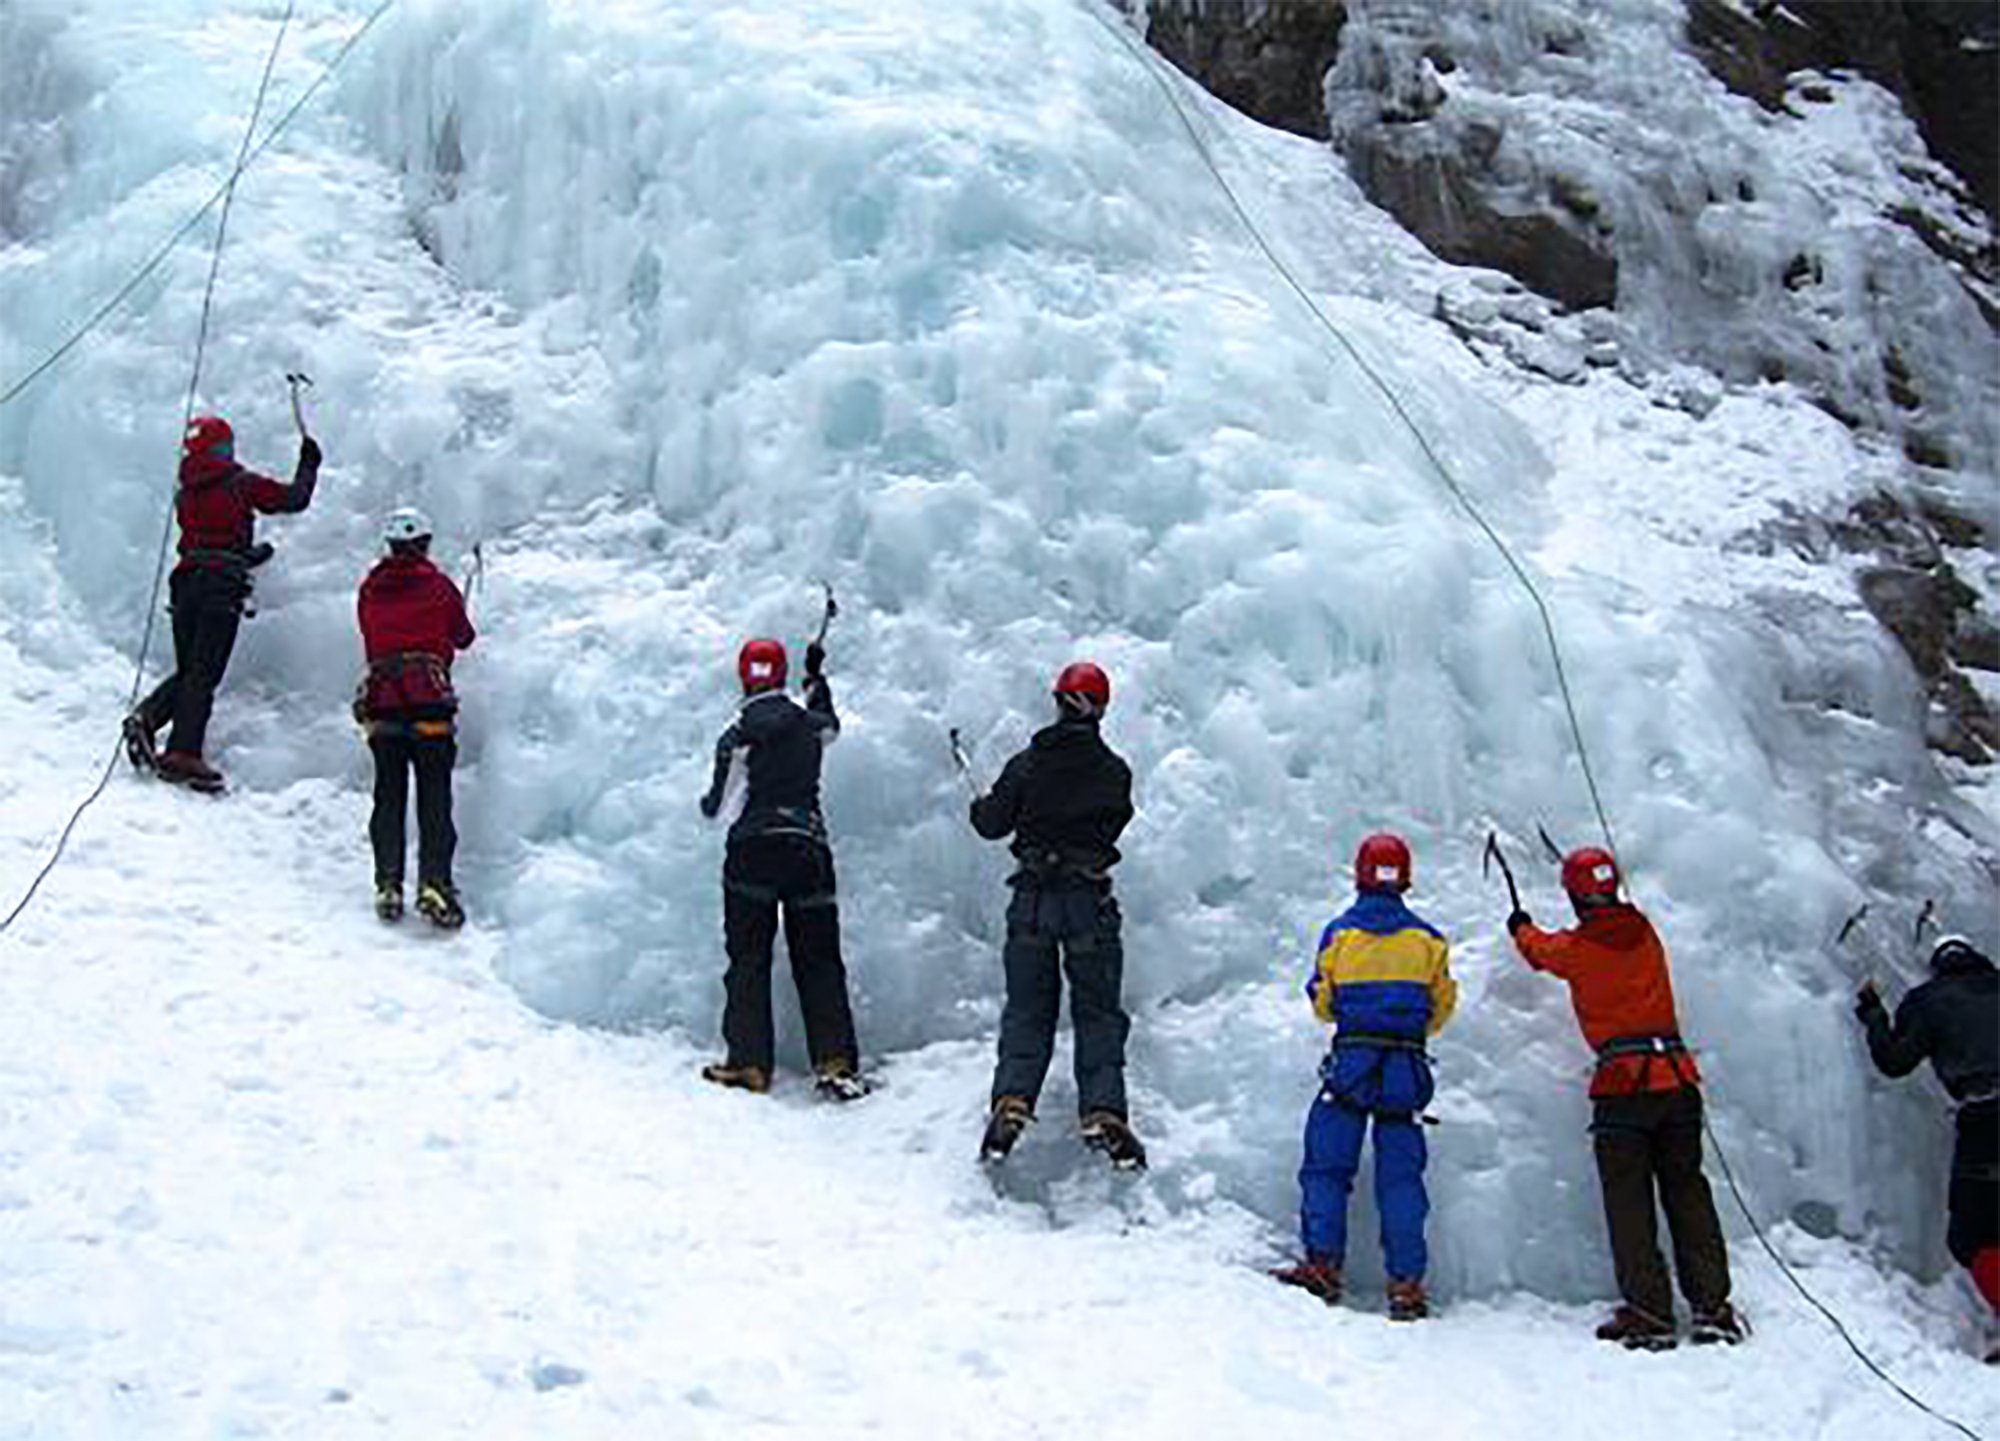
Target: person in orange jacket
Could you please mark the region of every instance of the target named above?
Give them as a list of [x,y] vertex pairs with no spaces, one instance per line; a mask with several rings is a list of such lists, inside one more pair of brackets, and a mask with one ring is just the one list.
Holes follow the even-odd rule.
[[1506,922],[1516,948],[1531,967],[1567,982],[1580,1029],[1598,1057],[1591,1089],[1593,1143],[1622,1306],[1595,1334],[1633,1349],[1668,1350],[1676,1341],[1671,1285],[1657,1242],[1656,1203],[1666,1214],[1680,1287],[1692,1310],[1691,1340],[1697,1344],[1741,1341],[1745,1329],[1729,1301],[1730,1279],[1725,1242],[1702,1164],[1703,1110],[1699,1072],[1680,1035],[1665,947],[1647,917],[1619,895],[1620,876],[1614,857],[1600,848],[1583,848],[1564,859],[1561,880],[1579,920],[1574,929],[1551,932],[1536,928],[1526,910],[1515,909]]

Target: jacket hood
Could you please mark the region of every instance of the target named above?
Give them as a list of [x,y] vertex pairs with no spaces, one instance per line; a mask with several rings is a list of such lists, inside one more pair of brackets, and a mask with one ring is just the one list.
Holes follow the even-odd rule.
[[1611,902],[1597,906],[1579,920],[1578,931],[1592,941],[1616,949],[1629,949],[1639,944],[1652,929],[1644,914],[1625,902]]
[[786,725],[788,716],[799,707],[781,690],[769,690],[747,697],[741,703],[738,724],[745,736],[753,742],[766,738]]
[[179,480],[182,487],[188,489],[204,489],[226,481],[243,469],[231,458],[204,453],[182,457],[179,472]]
[[1383,889],[1370,889],[1359,892],[1350,907],[1335,920],[1330,928],[1346,927],[1384,936],[1408,929],[1417,929],[1436,936],[1440,933],[1409,909],[1400,892]]
[[370,580],[378,589],[392,593],[413,588],[426,583],[439,572],[430,559],[420,556],[402,556],[390,555],[379,560],[371,571]]
[[1101,742],[1098,720],[1094,718],[1065,717],[1035,733],[1030,744],[1035,748],[1045,750],[1059,749],[1080,744],[1097,744]]

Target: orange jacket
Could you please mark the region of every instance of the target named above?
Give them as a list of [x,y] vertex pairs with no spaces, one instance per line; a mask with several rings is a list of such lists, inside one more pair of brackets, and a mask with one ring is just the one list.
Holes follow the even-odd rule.
[[[1512,932],[1515,945],[1529,966],[1567,981],[1578,1022],[1587,1042],[1598,1052],[1613,1041],[1680,1036],[1666,951],[1649,921],[1636,908],[1618,902],[1590,912],[1575,929],[1551,932],[1523,923]],[[1646,1091],[1668,1091],[1700,1082],[1692,1056],[1683,1052],[1618,1055],[1600,1059],[1590,1090],[1591,1097],[1620,1096]]]

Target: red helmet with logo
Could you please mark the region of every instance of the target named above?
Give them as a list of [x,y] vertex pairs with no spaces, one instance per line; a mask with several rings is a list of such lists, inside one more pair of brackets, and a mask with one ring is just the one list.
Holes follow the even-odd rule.
[[1376,833],[1362,840],[1355,857],[1355,881],[1358,890],[1390,890],[1401,892],[1410,888],[1412,872],[1412,854],[1404,838],[1391,833]]
[[226,458],[233,454],[233,430],[222,417],[211,415],[203,415],[192,418],[184,435],[184,455],[195,456],[218,454]]
[[753,639],[744,644],[739,654],[738,668],[743,690],[747,695],[784,687],[787,675],[787,655],[781,642],[771,639]]
[[1098,665],[1089,661],[1079,661],[1067,665],[1058,676],[1053,687],[1053,693],[1066,708],[1093,716],[1101,715],[1108,708],[1111,692],[1108,676]]
[[1597,847],[1583,847],[1572,852],[1563,860],[1561,876],[1563,888],[1572,898],[1615,899],[1620,881],[1619,867],[1609,851]]

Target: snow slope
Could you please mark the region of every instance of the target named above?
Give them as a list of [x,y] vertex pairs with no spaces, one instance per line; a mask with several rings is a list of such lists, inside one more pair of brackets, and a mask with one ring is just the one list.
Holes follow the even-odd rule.
[[[491,977],[499,934],[384,933],[361,907],[329,907],[329,876],[364,816],[358,794],[316,779],[213,803],[120,780],[43,902],[9,937],[0,1026],[0,1435],[12,1441],[138,1441],[158,1437],[965,1437],[1312,1437],[1416,1428],[1437,1436],[1595,1438],[1613,1413],[1623,1436],[1864,1438],[1925,1434],[1896,1400],[1869,1384],[1764,1264],[1742,1259],[1739,1295],[1759,1325],[1755,1352],[1631,1358],[1587,1339],[1592,1310],[1524,1296],[1448,1303],[1435,1325],[1396,1328],[1365,1308],[1332,1313],[1255,1275],[1279,1239],[1257,1218],[1162,1175],[1128,1184],[1087,1165],[1057,1120],[1032,1132],[998,1195],[970,1160],[988,1055],[983,1044],[944,1042],[889,1063],[884,1093],[847,1112],[811,1106],[794,1078],[774,1101],[717,1093],[693,1078],[698,1051],[676,1036],[623,1036],[541,1020]],[[0,635],[0,723],[26,743],[5,776],[4,866],[18,874],[98,753],[87,727],[42,725],[58,688],[71,719],[117,704],[123,666],[44,601],[11,607]],[[1875,1272],[1850,1249],[1785,1230],[1779,1244],[1907,1385],[1990,1432],[2000,1418],[1990,1373],[1962,1354],[1948,1293]],[[53,579],[20,548],[11,531],[7,579]],[[31,632],[69,641],[62,672],[35,657]]]
[[[1476,858],[1485,827],[1590,829],[1552,678],[1523,595],[1247,240],[1143,68],[1077,6],[408,4],[240,193],[206,392],[236,420],[246,459],[283,464],[283,369],[308,368],[330,467],[314,511],[284,526],[214,734],[239,798],[195,812],[119,780],[13,947],[18,1067],[20,1271],[0,1297],[46,1435],[84,1405],[143,1408],[130,1429],[361,1427],[531,1426],[551,1406],[577,1431],[635,1416],[734,1433],[849,1407],[913,1432],[916,1395],[969,1428],[1073,1400],[1038,1424],[1297,1428],[1391,1404],[1347,1391],[1351,1359],[1403,1386],[1448,1365],[1480,1417],[1545,1433],[1576,1388],[1658,1384],[1659,1414],[1752,1415],[1712,1357],[1637,1372],[1576,1340],[1581,1304],[1607,1291],[1575,1041],[1561,996],[1508,961]],[[1944,1140],[1930,1098],[1868,1081],[1841,1000],[1857,961],[1819,949],[1851,903],[1940,886],[1985,930],[1975,858],[1992,825],[1936,781],[1912,724],[1922,700],[1870,624],[1784,555],[1717,554],[1719,537],[1777,511],[1798,469],[1860,473],[1853,441],[1775,386],[1733,391],[1706,421],[1615,375],[1563,392],[1487,372],[1429,312],[1450,273],[1363,203],[1319,148],[1262,132],[1189,96],[1222,159],[1357,344],[1390,374],[1550,586],[1622,842],[1667,930],[1724,1136],[1763,1215],[1802,1213],[1844,1241],[1784,1240],[1926,1394],[1977,1407],[1962,1304],[1871,1264],[1876,1247],[1936,1275]],[[1058,1074],[1015,1199],[997,1203],[968,1165],[994,1023],[1001,858],[965,832],[942,730],[963,723],[990,767],[1039,720],[1052,668],[1087,649],[1114,669],[1113,740],[1140,766],[1142,815],[1125,869],[1137,1106],[1157,1167],[1135,1196],[1071,1173]],[[1319,1045],[1296,986],[1356,835],[1389,823],[1417,842],[1421,907],[1457,938],[1466,1011],[1441,1044],[1433,1277],[1464,1325],[1393,1338],[1268,1292],[1236,1262],[1269,1258],[1290,1222],[1297,1135]],[[0,418],[11,737],[3,873],[25,877],[121,703],[115,646],[137,633],[204,257],[190,249],[114,330]],[[864,1047],[886,1058],[892,1091],[852,1117],[691,1094],[718,1004],[717,839],[693,814],[742,634],[808,632],[823,575],[841,587],[833,676],[850,723],[828,777]],[[0,14],[11,85],[0,374],[15,375],[214,183],[276,21],[260,7],[25,3]],[[459,790],[476,927],[457,950],[390,943],[364,923],[363,757],[343,718],[352,671],[351,593],[382,509],[407,498],[431,508],[452,551],[487,542]],[[1876,1432],[1899,1421],[1741,1250],[1742,1284],[1793,1387],[1753,1422]],[[283,104],[362,12],[311,6],[277,73]],[[1789,714],[1787,684],[1831,653],[1852,683],[1847,718]],[[243,1287],[287,1309],[324,1294],[317,1368],[265,1330]],[[775,1345],[751,1295],[765,1290],[810,1324],[853,1316],[864,1331]],[[1750,599],[1773,591],[1819,606],[1809,656]],[[536,1393],[543,1360],[594,1378]],[[1939,812],[1974,838],[1909,834]]]

